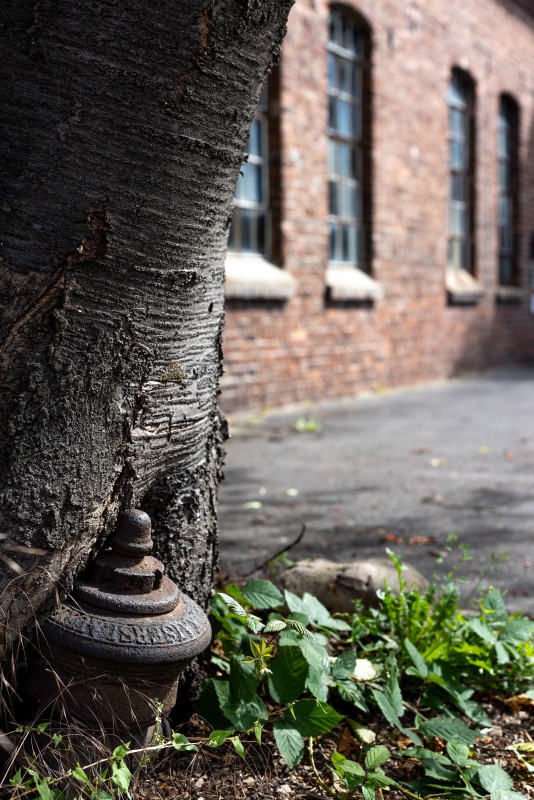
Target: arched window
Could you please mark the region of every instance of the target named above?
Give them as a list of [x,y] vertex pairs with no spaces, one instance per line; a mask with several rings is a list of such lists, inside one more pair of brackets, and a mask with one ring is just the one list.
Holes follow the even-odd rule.
[[368,27],[351,14],[337,7],[330,10],[328,52],[328,98],[329,104],[328,123],[329,223],[330,238],[329,257],[331,263],[352,265],[368,271],[370,265],[370,217],[369,184],[370,94],[369,90],[370,34]]
[[518,284],[517,237],[519,150],[519,108],[515,100],[507,95],[502,95],[500,99],[498,125],[498,179],[499,191],[498,214],[498,244],[499,282],[500,286],[512,286]]
[[474,115],[475,89],[473,80],[467,73],[455,68],[452,73],[448,94],[449,116],[450,173],[449,210],[448,268],[459,269],[472,274],[474,270],[474,214],[475,192],[474,157]]
[[268,123],[268,87],[266,83],[262,92],[251,127],[249,138],[245,151],[248,157],[241,167],[236,186],[235,204],[228,244],[228,251],[239,253],[251,253],[268,257],[270,248],[269,212],[268,154],[269,150]]

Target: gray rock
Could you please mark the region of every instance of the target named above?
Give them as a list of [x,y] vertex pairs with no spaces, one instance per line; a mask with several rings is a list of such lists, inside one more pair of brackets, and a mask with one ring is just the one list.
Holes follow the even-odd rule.
[[[355,598],[361,599],[366,606],[377,606],[376,592],[387,584],[396,592],[400,590],[397,573],[393,564],[389,559],[371,558],[369,559],[338,563],[322,559],[308,559],[297,562],[282,574],[281,579],[285,588],[298,595],[308,592],[316,597],[332,612],[353,612]],[[408,587],[424,591],[428,586],[428,581],[415,568],[405,564],[403,573]]]

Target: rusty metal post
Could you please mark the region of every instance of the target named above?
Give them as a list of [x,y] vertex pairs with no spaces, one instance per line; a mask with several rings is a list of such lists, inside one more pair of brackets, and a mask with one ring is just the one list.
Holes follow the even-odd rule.
[[125,731],[137,737],[153,725],[160,705],[164,714],[169,712],[176,702],[179,677],[186,665],[210,644],[211,634],[208,618],[196,603],[178,590],[177,586],[164,574],[164,565],[152,555],[151,523],[147,513],[131,509],[123,514],[110,540],[111,548],[101,552],[75,584],[72,594],[47,620],[42,627],[45,660],[34,673],[31,682],[31,693],[42,705],[50,704],[51,717],[64,710],[90,725],[100,725],[108,731]]

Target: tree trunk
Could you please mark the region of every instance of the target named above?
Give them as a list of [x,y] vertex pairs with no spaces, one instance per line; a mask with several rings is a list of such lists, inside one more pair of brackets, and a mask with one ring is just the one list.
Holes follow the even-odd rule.
[[0,149],[3,168],[0,204],[0,410],[1,660],[5,661],[11,646],[53,602],[57,589],[68,590],[74,577],[111,531],[120,510],[134,505],[146,509],[154,520],[158,554],[166,561],[170,575],[201,604],[210,596],[216,553],[216,496],[222,437],[216,399],[221,364],[224,253],[235,183],[251,118],[263,80],[280,47],[290,0],[6,0],[0,6],[3,104]]

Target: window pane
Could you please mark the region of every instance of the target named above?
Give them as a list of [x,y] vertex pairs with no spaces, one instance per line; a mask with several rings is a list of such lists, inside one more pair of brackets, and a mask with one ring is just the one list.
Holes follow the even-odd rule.
[[328,53],[328,82],[330,88],[338,88],[336,69],[336,57],[333,53]]
[[451,176],[451,201],[464,202],[466,198],[465,187],[465,176],[462,174],[457,174],[453,173]]
[[338,209],[338,205],[337,190],[338,184],[333,182],[329,182],[329,214],[337,216],[339,212]]
[[261,127],[261,123],[259,119],[255,118],[252,123],[249,139],[246,150],[250,154],[258,156],[262,156]]
[[338,145],[338,143],[329,138],[328,143],[328,169],[329,175],[335,175],[339,174],[338,171],[336,154]]
[[501,256],[500,261],[500,281],[501,285],[508,285],[512,284],[513,273],[512,266],[512,261],[510,257],[506,256]]
[[353,96],[356,94],[356,71],[352,61],[339,59],[340,75],[340,81],[339,86],[340,90]]
[[463,138],[465,134],[465,113],[461,111],[456,108],[450,108],[450,123],[451,133],[457,137]]
[[337,105],[338,113],[338,132],[344,135],[356,138],[356,122],[355,107],[351,102],[343,100],[339,100]]
[[333,222],[330,227],[330,260],[335,261],[341,261],[340,239],[338,226]]
[[451,142],[450,156],[451,160],[450,168],[460,170],[465,169],[466,165],[465,156],[466,158],[466,150],[464,140],[454,139]]
[[341,204],[340,215],[345,218],[349,218],[355,219],[357,212],[356,191],[356,187],[352,185],[340,184],[340,194]]
[[328,124],[330,129],[335,130],[337,129],[337,101],[336,97],[329,96],[329,111]]
[[253,243],[253,237],[251,213],[244,209],[240,209],[240,215],[241,251],[246,252],[254,252]]

